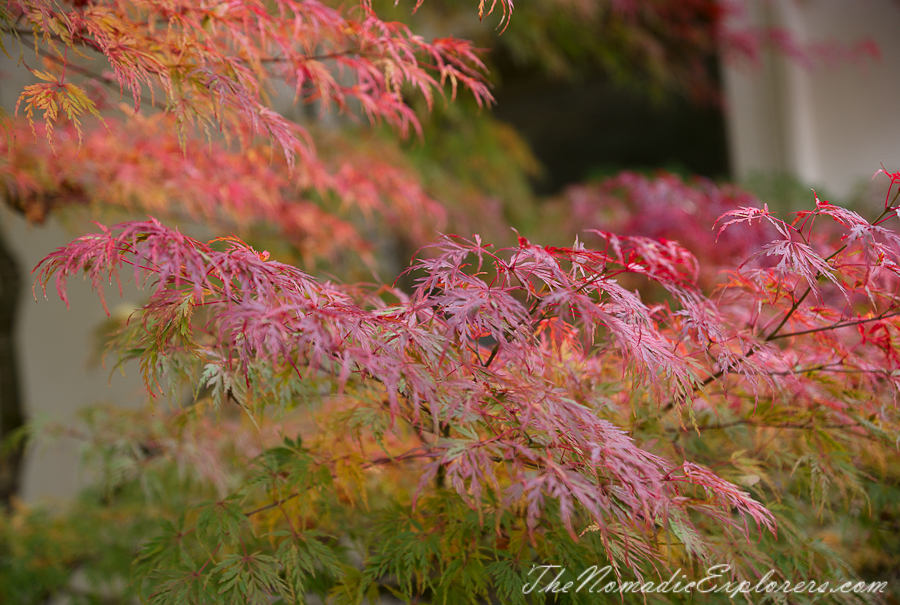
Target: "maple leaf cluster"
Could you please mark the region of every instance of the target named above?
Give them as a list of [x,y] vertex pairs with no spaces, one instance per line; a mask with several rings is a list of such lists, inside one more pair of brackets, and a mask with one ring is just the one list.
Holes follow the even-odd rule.
[[[762,207],[739,207],[722,215],[720,231],[764,220],[777,236],[734,270],[712,299],[697,285],[697,259],[672,240],[596,232],[604,246],[541,247],[521,237],[517,247],[497,251],[479,239],[444,238],[412,266],[417,284],[411,295],[383,287],[323,283],[296,268],[271,260],[236,238],[203,244],[155,221],[126,223],[80,239],[48,256],[39,267],[39,280],[46,285],[53,276],[64,299],[67,277],[84,272],[99,292],[126,273],[150,291],[149,301],[118,335],[121,359],[140,358],[148,388],[185,379],[207,390],[213,406],[233,401],[258,422],[312,407],[331,420],[326,432],[294,424],[303,437],[306,475],[274,474],[262,493],[245,484],[233,496],[251,504],[250,516],[275,508],[291,526],[287,503],[304,498],[305,482],[324,472],[335,489],[368,501],[366,475],[384,466],[379,482],[396,482],[388,493],[406,493],[407,505],[434,513],[434,497],[451,492],[476,513],[493,540],[511,541],[519,531],[535,544],[551,535],[547,522],[556,518],[573,541],[592,534],[608,560],[639,575],[660,561],[656,532],[668,526],[684,557],[712,565],[721,554],[723,530],[729,558],[752,570],[766,557],[738,536],[750,537],[746,521],[775,538],[780,518],[743,488],[689,457],[683,446],[653,446],[652,435],[661,428],[699,441],[714,431],[745,424],[762,430],[808,429],[826,451],[831,440],[873,440],[892,448],[898,419],[895,403],[900,361],[893,344],[897,332],[900,238],[883,224],[897,213],[890,193],[883,212],[874,222],[823,200],[788,223]],[[670,295],[664,304],[651,304],[618,283],[629,276],[652,282]],[[788,493],[777,465],[770,472],[757,471],[768,483],[758,495]],[[401,571],[374,564],[367,586]],[[437,562],[429,556],[412,566],[423,574]],[[314,504],[301,523],[321,524]],[[641,410],[628,431],[621,427],[636,408]],[[426,589],[428,582],[408,586],[407,596]],[[823,221],[839,227],[816,230]],[[788,439],[785,448],[804,447]]]
[[737,207],[757,207],[763,204],[752,195],[734,185],[717,184],[706,178],[694,177],[687,182],[675,174],[657,173],[652,178],[634,172],[623,172],[615,176],[595,183],[570,186],[553,203],[554,212],[564,216],[565,226],[571,232],[586,228],[602,228],[616,233],[689,243],[690,250],[707,272],[702,279],[707,283],[716,279],[719,270],[739,264],[768,241],[772,234],[764,229],[752,229],[736,226],[724,231],[715,229],[719,217]]
[[[430,108],[449,86],[452,99],[460,86],[469,90],[479,105],[492,103],[482,64],[470,42],[446,38],[428,42],[399,23],[383,22],[366,6],[340,11],[316,1],[209,3],[185,2],[86,2],[75,5],[12,1],[0,18],[3,33],[26,51],[33,48],[45,69],[31,69],[43,82],[27,86],[16,103],[26,122],[5,119],[4,158],[0,166],[8,201],[33,221],[42,222],[50,209],[81,204],[134,210],[211,223],[246,234],[253,223],[271,225],[308,262],[354,256],[372,265],[373,232],[361,233],[360,222],[374,217],[417,247],[446,225],[446,210],[433,200],[399,158],[366,150],[341,140],[342,134],[291,121],[272,109],[272,102],[289,91],[297,105],[314,106],[321,116],[335,111],[351,121],[391,124],[402,137],[421,130],[420,120],[407,98],[418,92]],[[133,110],[119,103],[105,87],[110,84],[134,97]],[[100,118],[104,126],[84,131],[81,120],[86,113]],[[165,111],[148,117],[132,114],[148,103]],[[89,53],[100,53],[110,69],[97,71]],[[40,129],[45,143],[34,142]]]
[[[85,274],[106,304],[104,286],[130,279],[148,291],[148,299],[110,340],[120,364],[137,359],[149,393],[176,398],[191,387],[188,406],[150,419],[139,412],[93,412],[86,437],[108,466],[101,518],[122,502],[141,503],[116,521],[138,529],[124,549],[136,555],[131,589],[152,603],[304,601],[311,592],[341,603],[374,602],[383,589],[410,601],[527,600],[522,591],[532,564],[553,558],[577,567],[609,560],[619,578],[731,561],[736,577],[760,577],[773,568],[785,579],[846,570],[815,536],[815,513],[890,486],[898,429],[900,238],[887,224],[896,217],[900,174],[882,171],[890,180],[883,211],[875,220],[816,198],[814,207],[787,221],[735,188],[663,175],[653,180],[632,174],[566,192],[570,231],[589,229],[571,246],[540,246],[522,236],[513,247],[496,249],[478,237],[442,236],[417,255],[407,274],[411,288],[324,281],[233,236],[202,242],[154,219],[104,227],[48,255],[36,269],[38,282],[66,299],[67,279]],[[417,93],[429,107],[446,86],[467,88],[481,105],[491,102],[481,62],[470,43],[448,39],[427,42],[403,25],[381,21],[369,5],[340,10],[312,0],[210,2],[119,0],[62,3],[17,0],[0,14],[3,31],[44,52],[44,68],[19,100],[26,121],[11,123],[0,173],[10,201],[35,221],[72,202],[109,205],[198,220],[225,229],[268,224],[304,257],[369,252],[353,214],[376,215],[426,240],[445,219],[441,208],[401,166],[363,151],[320,153],[324,132],[283,118],[268,102],[281,81],[301,102],[391,124],[401,134],[421,128],[406,96]],[[160,97],[165,110],[147,117],[113,118],[114,105],[93,84],[112,81],[141,103]],[[41,524],[4,520],[0,544],[42,542]],[[110,73],[96,73],[72,56],[86,50],[103,55]],[[85,131],[81,116],[102,113],[107,127]],[[143,523],[158,517],[166,519],[151,540]],[[36,145],[22,145],[30,129],[46,131]],[[69,569],[90,563],[89,553],[64,561]],[[502,2],[505,24],[513,5]]]
[[348,110],[354,102],[371,121],[385,120],[403,133],[420,129],[419,119],[403,98],[404,86],[420,92],[430,105],[445,83],[468,88],[479,103],[491,103],[491,96],[482,78],[483,66],[474,49],[464,41],[443,38],[428,43],[401,24],[381,21],[365,5],[354,11],[343,12],[313,0],[279,0],[272,5],[256,0],[238,2],[140,1],[84,2],[66,11],[64,5],[41,1],[15,0],[4,15],[4,31],[25,44],[46,46],[48,62],[57,66],[58,76],[39,71],[44,83],[26,87],[19,101],[31,123],[35,109],[44,111],[44,123],[51,125],[57,121],[59,104],[74,116],[99,110],[84,89],[66,79],[70,48],[91,50],[104,56],[112,74],[86,74],[89,83],[110,78],[132,95],[136,111],[147,95],[154,104],[158,94],[181,137],[193,126],[207,132],[224,130],[245,140],[258,134],[276,143],[290,165],[308,159],[313,152],[309,135],[304,126],[289,121],[268,106],[276,82],[294,93],[296,102],[319,102],[324,109]]
[[272,158],[266,144],[251,145],[238,152],[217,143],[209,144],[190,136],[182,145],[172,136],[173,118],[164,114],[134,116],[127,121],[107,119],[107,128],[92,129],[79,141],[71,124],[61,127],[53,151],[46,141],[34,141],[26,124],[13,121],[8,137],[0,141],[0,150],[4,155],[0,173],[8,203],[32,222],[41,223],[52,211],[85,205],[98,213],[113,209],[162,215],[181,221],[206,222],[241,234],[275,228],[277,235],[309,264],[318,259],[334,261],[352,254],[371,260],[372,237],[361,229],[363,220],[371,226],[378,222],[421,246],[448,222],[446,207],[431,198],[409,169],[388,155],[376,155],[359,146],[349,147],[336,138],[331,161],[317,156],[292,170],[282,158]]
[[[640,238],[610,238],[615,252],[607,254],[580,248],[549,250],[523,241],[517,249],[495,254],[480,243],[448,239],[439,244],[435,254],[417,264],[425,274],[411,298],[387,306],[378,295],[320,283],[295,268],[265,259],[242,242],[233,241],[221,252],[152,221],[124,224],[115,230],[85,237],[47,257],[39,269],[41,281],[55,274],[58,293],[65,299],[66,276],[86,272],[97,289],[119,278],[119,267],[128,266],[138,284],[152,283],[150,300],[127,336],[131,353],[143,357],[146,382],[151,386],[166,378],[167,359],[196,358],[207,385],[249,383],[241,405],[261,413],[283,382],[331,376],[340,391],[372,390],[371,398],[382,392],[389,426],[402,421],[415,429],[423,443],[395,456],[431,459],[421,472],[420,490],[444,467],[447,480],[471,506],[482,506],[488,490],[507,507],[522,502],[528,528],[535,529],[549,497],[558,501],[562,521],[574,537],[574,507],[583,508],[605,538],[628,550],[628,536],[610,532],[607,525],[642,527],[668,516],[670,509],[697,507],[730,526],[729,514],[717,514],[708,502],[684,500],[681,484],[709,487],[715,501],[723,499],[774,532],[774,518],[756,501],[693,464],[674,464],[638,447],[623,431],[591,410],[597,401],[571,399],[573,393],[583,392],[591,371],[568,375],[565,366],[629,367],[636,387],[642,382],[689,397],[694,385],[690,367],[676,353],[638,297],[615,284],[616,273],[636,270],[690,297],[685,278],[671,269],[673,252],[683,259],[690,254],[677,247],[661,249]],[[490,281],[466,267],[491,262]],[[202,328],[189,320],[202,309]],[[645,262],[625,250],[634,248],[649,260]],[[263,367],[273,379],[259,381]],[[507,484],[499,483],[499,466]],[[157,363],[148,363],[150,348]]]

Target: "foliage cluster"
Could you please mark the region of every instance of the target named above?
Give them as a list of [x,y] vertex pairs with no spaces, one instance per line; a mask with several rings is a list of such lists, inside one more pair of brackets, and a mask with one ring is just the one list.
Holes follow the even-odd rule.
[[[11,122],[0,169],[9,202],[37,221],[55,208],[80,203],[140,209],[279,240],[271,255],[233,235],[202,242],[154,219],[100,228],[47,256],[36,271],[65,301],[67,279],[84,274],[104,300],[104,287],[131,278],[148,291],[148,300],[111,339],[111,352],[120,362],[138,360],[148,390],[173,407],[133,412],[98,407],[86,413],[83,427],[58,430],[85,442],[102,478],[64,520],[22,507],[0,519],[0,599],[39,603],[60,594],[85,603],[136,596],[147,603],[302,603],[316,596],[340,603],[373,602],[388,593],[409,602],[592,602],[598,595],[522,593],[534,564],[555,563],[577,572],[609,562],[618,578],[668,578],[675,569],[695,576],[714,564],[731,564],[731,579],[848,579],[897,567],[890,531],[900,518],[895,459],[898,441],[900,236],[889,225],[897,220],[900,173],[879,172],[889,181],[882,213],[872,220],[823,200],[787,221],[732,187],[628,174],[568,192],[568,230],[587,230],[572,245],[538,246],[525,237],[498,249],[479,237],[442,236],[418,253],[404,278],[411,287],[316,278],[315,263],[368,254],[379,236],[365,219],[374,215],[411,242],[427,239],[447,215],[404,161],[342,140],[348,134],[290,121],[270,108],[279,90],[290,89],[301,102],[413,131],[422,123],[409,97],[419,95],[428,109],[444,87],[466,87],[479,104],[491,102],[481,62],[470,44],[449,38],[427,42],[404,26],[379,20],[370,4],[340,10],[314,0],[216,2],[123,0],[69,2],[17,0],[0,12],[3,33],[44,53],[40,79],[20,97],[26,122]],[[106,80],[131,92],[137,106],[147,97],[165,99],[160,115],[122,118],[99,84]],[[100,53],[111,69],[97,74],[74,55]],[[664,7],[666,3],[609,2],[627,24],[630,7]],[[853,603],[876,596],[838,593],[825,598]],[[691,595],[646,595],[646,600],[688,601]],[[82,117],[102,114],[106,125],[88,129]]]

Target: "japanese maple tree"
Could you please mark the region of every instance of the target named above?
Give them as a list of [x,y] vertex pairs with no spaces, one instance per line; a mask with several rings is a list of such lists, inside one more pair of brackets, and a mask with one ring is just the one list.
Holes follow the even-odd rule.
[[[0,172],[6,202],[34,222],[42,222],[53,209],[90,205],[94,210],[124,209],[207,223],[244,236],[262,232],[278,234],[278,250],[312,267],[323,261],[333,266],[377,266],[371,251],[377,241],[392,233],[417,248],[446,223],[446,210],[428,195],[398,154],[349,142],[345,132],[289,121],[271,107],[278,94],[306,106],[390,124],[402,135],[420,131],[419,119],[403,95],[415,89],[429,105],[445,94],[443,85],[468,88],[478,103],[490,102],[482,65],[469,43],[448,38],[427,42],[400,24],[383,22],[365,7],[344,11],[316,2],[263,3],[53,2],[9,2],[0,11],[5,52],[21,51],[20,59],[39,81],[25,87],[16,106],[17,119],[4,118]],[[7,435],[20,424],[22,415],[13,366],[9,369],[11,388],[4,388],[0,434]],[[21,453],[0,456],[0,501],[7,503],[17,484]],[[4,254],[5,282],[2,318],[13,318],[16,296],[14,261]],[[134,100],[129,107],[119,102],[127,91]],[[3,331],[12,333],[11,319],[3,322]],[[145,116],[154,106],[164,111]]]
[[[270,99],[287,88],[301,100],[415,133],[420,123],[408,97],[426,100],[465,87],[482,105],[491,102],[482,64],[470,44],[452,38],[427,42],[402,25],[381,21],[371,5],[336,8],[310,0],[49,2],[20,0],[0,12],[3,31],[47,58],[20,100],[25,121],[11,123],[3,174],[10,201],[36,221],[61,204],[107,204],[204,221],[224,234],[205,243],[155,219],[104,227],[48,255],[36,270],[40,288],[52,287],[65,301],[67,279],[85,274],[105,302],[105,288],[130,278],[147,290],[149,299],[111,339],[111,353],[122,362],[137,359],[156,411],[90,410],[82,427],[64,431],[87,442],[100,463],[102,484],[64,523],[24,512],[2,526],[0,542],[14,564],[0,564],[0,596],[17,602],[38,602],[56,594],[99,600],[101,588],[80,592],[70,575],[81,568],[98,584],[129,577],[126,593],[150,603],[301,603],[316,595],[338,603],[374,602],[385,592],[411,602],[590,602],[596,594],[523,592],[535,564],[560,564],[575,572],[608,562],[619,579],[699,575],[708,565],[729,563],[730,579],[757,580],[773,569],[777,580],[853,578],[853,569],[819,539],[822,518],[852,524],[862,501],[891,518],[885,495],[896,492],[898,325],[900,238],[894,231],[900,174],[882,171],[889,182],[882,212],[872,219],[821,200],[789,221],[734,189],[664,177],[651,181],[631,174],[574,193],[580,233],[572,246],[541,246],[522,236],[514,246],[497,249],[479,237],[435,236],[444,213],[408,172],[386,159],[327,145],[329,131],[290,121],[271,109]],[[338,282],[314,276],[316,258],[371,252],[354,213],[375,215],[433,241],[412,260],[409,292],[381,283]],[[300,269],[240,239],[250,222],[272,230],[308,263]],[[615,195],[630,198],[638,212],[611,232],[598,205]],[[727,254],[678,230],[716,221]],[[112,81],[135,99],[123,118],[97,83]],[[102,54],[108,71],[77,60],[78,53]],[[627,595],[625,599],[689,600],[691,595]],[[684,218],[687,200],[716,216]],[[143,118],[128,114],[156,100],[161,112]],[[713,260],[725,279],[700,272]],[[872,595],[827,595],[848,602]],[[513,5],[500,2],[506,24]],[[754,236],[728,239],[739,228]]]

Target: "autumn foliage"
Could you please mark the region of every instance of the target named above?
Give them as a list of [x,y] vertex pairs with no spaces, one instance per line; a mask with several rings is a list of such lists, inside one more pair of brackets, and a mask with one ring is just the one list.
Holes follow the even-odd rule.
[[[108,2],[13,1],[0,17],[5,32],[46,51],[47,66],[20,98],[26,121],[11,124],[0,172],[11,204],[36,221],[57,208],[74,204],[118,206],[243,233],[252,222],[307,260],[371,254],[364,218],[375,217],[424,243],[404,276],[413,287],[323,279],[232,235],[203,242],[155,219],[105,226],[48,255],[36,269],[37,293],[53,290],[65,301],[68,278],[87,276],[105,305],[109,289],[130,279],[146,290],[148,300],[112,337],[109,354],[122,363],[137,360],[156,414],[97,408],[86,415],[85,429],[65,429],[99,457],[103,487],[79,516],[123,528],[104,538],[107,551],[135,560],[131,569],[74,545],[84,528],[74,523],[47,537],[41,517],[23,512],[1,528],[0,541],[24,563],[0,568],[12,587],[0,595],[25,602],[72,590],[64,568],[83,567],[130,580],[126,591],[150,603],[300,603],[315,593],[336,603],[359,603],[389,592],[409,602],[590,601],[591,594],[523,594],[533,565],[550,562],[577,570],[609,562],[621,578],[655,578],[729,562],[733,579],[844,579],[883,563],[864,558],[880,548],[878,527],[866,524],[863,506],[896,524],[896,468],[900,236],[895,231],[900,173],[878,172],[887,189],[882,211],[873,219],[811,196],[810,209],[782,218],[739,189],[665,175],[652,179],[630,173],[565,193],[572,245],[542,246],[521,235],[512,247],[496,248],[480,237],[439,236],[448,215],[405,166],[360,151],[324,152],[312,143],[335,135],[285,119],[267,104],[285,86],[300,101],[415,132],[421,123],[407,96],[434,99],[463,87],[481,104],[491,103],[481,61],[469,43],[448,39],[427,42],[400,24],[382,22],[368,4],[340,10],[312,0],[203,2],[117,0]],[[122,118],[96,85],[108,79],[132,94],[137,109],[151,96],[165,111]],[[110,72],[95,73],[70,57],[84,50],[104,55]],[[27,550],[45,539],[60,545],[58,561],[41,563]],[[84,116],[102,113],[105,125],[88,128]],[[842,531],[833,549],[821,538]],[[828,595],[849,602],[866,595]],[[513,4],[502,4],[505,25]]]
[[[840,491],[862,490],[865,477],[840,462],[849,453],[862,463],[875,454],[867,440],[894,447],[896,356],[890,343],[896,329],[899,237],[883,225],[896,214],[893,196],[875,221],[822,201],[789,224],[758,207],[737,208],[722,216],[721,231],[742,223],[767,222],[778,234],[709,298],[696,286],[697,260],[675,241],[597,232],[604,247],[546,248],[522,240],[512,249],[494,250],[479,239],[444,238],[413,266],[420,276],[411,296],[386,287],[325,284],[232,238],[204,245],[154,221],[128,224],[81,238],[44,259],[38,276],[44,284],[53,276],[63,298],[67,276],[86,273],[98,289],[127,275],[150,288],[150,300],[117,337],[122,357],[140,359],[149,388],[184,379],[202,389],[194,408],[239,406],[260,425],[273,416],[295,422],[296,438],[262,451],[251,464],[242,486],[215,505],[228,524],[209,529],[217,551],[200,557],[201,538],[173,538],[144,552],[150,596],[161,601],[214,582],[226,589],[230,560],[222,540],[269,539],[279,554],[309,540],[306,530],[338,532],[335,507],[367,510],[383,523],[408,523],[407,544],[362,540],[369,555],[360,577],[337,575],[333,591],[363,592],[411,574],[397,589],[411,598],[419,592],[453,595],[470,568],[446,568],[457,556],[468,562],[509,547],[516,554],[467,590],[485,597],[490,588],[513,598],[506,573],[524,583],[532,553],[553,552],[561,539],[615,563],[621,572],[645,573],[664,560],[660,544],[668,544],[678,561],[701,565],[727,555],[745,575],[769,564],[763,545],[776,538],[780,518],[759,501],[791,497],[807,471],[811,502],[824,507]],[[654,433],[679,435],[690,444],[718,431],[737,429],[743,439],[778,442],[794,468],[730,455],[729,480],[709,468],[710,453],[693,460],[677,438],[664,446],[648,439]],[[649,305],[617,282],[629,275],[652,282],[670,294],[665,304]],[[273,574],[261,590],[289,596],[299,589],[267,556],[254,562]],[[159,567],[189,553],[203,573]],[[295,416],[313,411],[328,424],[314,431]],[[423,540],[418,557],[398,560],[392,548],[411,548]],[[176,456],[161,443],[153,443],[154,456]],[[477,540],[454,533],[469,522]],[[787,429],[803,431],[803,439],[782,434]],[[327,538],[320,548],[339,548]],[[284,535],[263,529],[284,526]]]

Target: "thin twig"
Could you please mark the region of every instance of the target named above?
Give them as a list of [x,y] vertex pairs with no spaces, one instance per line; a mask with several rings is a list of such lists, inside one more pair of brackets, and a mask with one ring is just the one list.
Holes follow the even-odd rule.
[[896,311],[891,313],[886,312],[874,317],[844,322],[826,326],[788,333],[775,335],[769,340],[774,340],[779,339],[809,334],[838,329],[886,319],[900,315],[900,311]]

